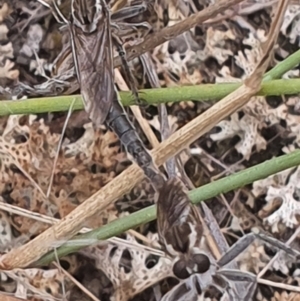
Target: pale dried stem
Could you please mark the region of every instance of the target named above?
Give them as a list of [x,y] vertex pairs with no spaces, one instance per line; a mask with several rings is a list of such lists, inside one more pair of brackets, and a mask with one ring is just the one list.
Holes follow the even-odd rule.
[[[135,242],[131,242],[125,239],[117,237],[112,237],[109,239],[107,241],[117,245],[128,247],[132,249],[147,251],[151,254],[164,257],[165,253],[158,249],[151,247],[153,244],[149,239],[136,231],[131,229],[127,231],[131,235],[144,242],[147,246]],[[59,221],[58,219],[34,212],[12,205],[0,202],[0,210],[2,210],[14,214],[26,217],[37,221],[43,223],[47,224],[52,225]],[[82,234],[92,231],[92,229],[85,227],[78,232]]]
[[27,301],[27,299],[21,299],[11,296],[7,295],[4,293],[0,293],[0,300],[5,301]]
[[[25,267],[38,259],[43,255],[52,249],[51,246],[53,242],[68,239],[77,233],[85,222],[122,196],[127,193],[144,178],[144,173],[135,163],[104,187],[80,205],[69,214],[56,224],[25,245],[15,249],[2,256],[0,264],[2,270]],[[246,79],[243,85],[217,103],[201,115],[197,117],[176,132],[154,149],[151,153],[157,165],[161,165],[169,158],[177,154],[201,136],[211,129],[223,119],[243,107],[249,100],[253,96],[259,91],[261,83],[262,77],[267,67],[270,55],[280,28],[282,20],[288,1],[283,0],[279,5],[277,14],[271,27],[269,39],[264,45],[264,55],[260,62],[250,77]],[[226,3],[234,4],[238,2],[227,0]],[[217,2],[220,6],[224,5],[224,1]]]
[[[67,126],[72,114],[73,108],[75,102],[75,98],[74,98],[69,108],[68,113],[66,117],[59,141],[57,147],[54,160],[50,178],[46,195],[47,199],[49,199],[52,187],[55,174],[55,170],[58,162],[59,154],[63,141],[63,140]],[[58,258],[56,249],[54,250],[57,263],[58,268],[59,267],[58,271],[61,273],[63,270],[59,262],[59,258]],[[65,300],[66,293],[64,279],[62,281],[62,292]]]
[[[277,252],[276,254],[268,263],[259,273],[257,276],[258,279],[260,279],[273,264],[278,258],[282,252]],[[296,231],[294,233],[289,239],[286,243],[287,246],[289,246],[298,236],[300,232],[300,227],[298,227]]]
[[282,283],[270,281],[270,280],[263,279],[259,279],[256,281],[260,284],[264,284],[263,285],[275,287],[281,289],[288,291],[291,291],[300,293],[300,287],[296,286],[294,286]]
[[[228,249],[228,245],[222,233],[220,228],[213,215],[211,211],[205,203],[201,204],[201,205],[203,212],[203,218],[201,215],[201,221],[203,225],[205,240],[209,248],[215,259],[220,259],[223,253],[223,249],[227,250]],[[217,239],[220,237],[222,239]]]
[[[252,91],[252,93],[259,90],[260,88],[264,73],[265,73],[269,63],[272,51],[277,40],[278,36],[283,20],[284,16],[289,0],[281,0],[278,5],[276,13],[270,29],[270,33],[266,42],[262,46],[263,51],[263,55],[260,61],[255,69],[249,78],[245,80],[244,86],[248,86]],[[218,247],[220,254],[224,253],[226,250],[226,244],[228,250],[228,246],[221,233],[218,227],[215,227],[216,232],[212,231],[209,233],[214,237],[215,243],[211,242],[210,247],[214,246]],[[257,278],[258,283],[283,288],[280,284],[265,280],[258,277]],[[297,287],[285,285],[284,289],[295,291],[299,291]],[[235,285],[237,292],[247,289],[244,285],[237,286]],[[236,268],[236,261],[231,261],[232,268]],[[214,218],[212,216],[212,220],[208,225],[210,227]],[[219,237],[222,241],[215,238]],[[223,250],[220,248],[223,247]]]
[[127,3],[126,2],[128,1],[124,0],[119,0],[118,2],[117,0],[111,8],[111,11],[114,12],[118,11],[119,10],[124,7]]
[[56,151],[52,169],[49,183],[46,195],[47,198],[51,197],[50,196],[51,191],[55,174],[55,171],[57,164],[59,156],[59,153],[62,146],[63,140],[67,127],[68,123],[72,113],[74,104],[75,102],[75,97],[72,102],[68,111],[64,125],[62,130],[57,148],[57,151]]

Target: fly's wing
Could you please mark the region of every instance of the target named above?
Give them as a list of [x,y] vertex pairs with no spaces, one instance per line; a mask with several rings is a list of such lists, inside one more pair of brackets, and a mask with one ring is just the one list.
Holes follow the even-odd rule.
[[195,273],[204,273],[210,269],[210,258],[200,250],[200,241],[203,234],[203,227],[201,223],[200,215],[196,207],[191,204],[184,185],[178,178],[170,178],[165,184],[159,192],[159,195],[157,203],[157,221],[159,237],[164,250],[172,257],[177,259],[173,266],[173,272],[176,277],[180,279],[184,279],[188,278]]
[[73,37],[73,43],[72,47],[76,70],[86,111],[95,125],[98,126],[104,123],[111,106],[115,91],[114,90],[114,83],[111,36],[110,27],[110,18],[109,11],[107,11],[98,22],[97,28],[94,32],[90,33],[83,32],[81,28],[74,25],[70,25],[71,33]]
[[182,182],[177,178],[170,178],[165,184],[159,192],[157,203],[157,223],[159,236],[163,247],[168,254],[172,256],[176,256],[180,254],[188,254],[191,249],[199,244],[203,231],[198,211],[190,202],[186,189]]

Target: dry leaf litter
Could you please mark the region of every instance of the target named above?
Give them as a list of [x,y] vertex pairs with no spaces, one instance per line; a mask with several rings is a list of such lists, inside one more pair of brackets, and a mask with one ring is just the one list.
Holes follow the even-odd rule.
[[[74,112],[69,121],[66,132],[61,136],[66,114],[14,115],[0,118],[1,188],[0,235],[2,253],[27,242],[50,225],[41,221],[47,216],[61,219],[131,164],[115,136],[104,127],[96,131],[83,112]],[[240,82],[252,72],[261,52],[259,45],[265,40],[270,25],[273,1],[248,0],[223,13],[221,17],[199,26],[152,50],[151,54],[162,87],[218,82]],[[253,97],[250,102],[193,144],[184,158],[185,170],[195,186],[200,186],[220,177],[294,150],[300,146],[299,115],[299,96],[289,97]],[[62,63],[60,54],[68,41],[68,36],[59,32],[59,26],[47,8],[37,1],[2,0],[0,11],[0,99],[24,99],[29,97],[68,94],[76,92],[76,79],[66,60]],[[223,295],[195,292],[196,275],[181,283],[172,276],[170,260],[153,254],[128,232],[123,238],[137,247],[130,247],[108,242],[86,248],[61,260],[60,264],[100,300],[223,300]],[[207,202],[231,245],[243,231],[247,233],[254,226],[259,226],[277,238],[286,241],[298,227],[300,210],[299,201],[299,167],[269,177],[241,190],[223,195],[234,213],[232,217],[220,197]],[[0,272],[1,292],[27,300],[92,300],[53,264],[48,267]],[[179,1],[157,0],[151,12],[141,16],[150,24],[153,32],[172,25],[215,2],[207,0]],[[152,204],[154,192],[146,179],[121,199],[83,226],[93,228]],[[293,2],[288,8],[270,68],[299,48],[300,4]],[[272,248],[256,241],[237,258],[240,269],[257,274],[265,267],[274,255]],[[173,132],[210,107],[211,102],[189,102],[168,105],[169,119]],[[264,277],[273,281],[299,286],[299,266],[284,254],[280,254]],[[299,293],[259,285],[253,300],[300,300]],[[155,222],[135,229],[143,234],[152,246],[157,244]],[[156,107],[143,107],[143,113],[156,133],[160,130]],[[130,63],[140,88],[149,87],[149,82],[144,78],[139,59]],[[130,35],[125,39],[128,44],[142,40],[149,28],[143,26],[133,40]],[[16,206],[25,210],[26,214],[4,210],[4,205]],[[285,74],[283,78],[299,77],[299,68]],[[60,138],[63,142],[54,171],[53,166]],[[68,13],[69,1],[63,1],[62,9],[64,14]],[[52,172],[54,176],[49,196],[46,196]],[[297,248],[299,242],[296,237],[292,246]],[[139,130],[146,144],[144,134]]]

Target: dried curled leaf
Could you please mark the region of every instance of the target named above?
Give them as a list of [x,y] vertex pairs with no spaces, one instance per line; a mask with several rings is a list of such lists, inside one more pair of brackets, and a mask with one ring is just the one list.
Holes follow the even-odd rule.
[[[119,146],[110,144],[117,141],[113,133],[100,130],[95,133],[92,127],[86,126],[87,130],[82,138],[72,144],[66,139],[62,150],[59,154],[57,163],[54,173],[53,183],[49,199],[45,198],[45,194],[48,188],[53,166],[53,162],[57,152],[57,147],[61,134],[54,134],[42,119],[36,121],[36,116],[11,115],[6,121],[0,139],[1,164],[0,169],[0,193],[9,196],[11,204],[31,211],[46,215],[63,217],[112,179],[115,175],[116,165],[126,157],[124,153],[119,153]],[[46,229],[49,225],[42,223],[38,223],[33,219],[17,215],[10,215],[10,222],[21,233],[35,235]],[[97,227],[116,218],[116,208],[111,206],[90,222],[90,226]],[[80,147],[82,141],[84,148]]]
[[41,25],[38,24],[34,24],[30,26],[28,31],[27,34],[27,38],[20,51],[20,53],[22,53],[26,55],[27,57],[31,57],[36,53],[38,53],[40,48],[40,44],[42,40],[44,35],[44,31],[41,26]]
[[252,152],[253,145],[259,151],[266,148],[266,142],[264,138],[260,134],[258,131],[260,123],[257,119],[249,115],[244,115],[240,120],[237,112],[230,116],[230,121],[226,120],[221,121],[217,126],[221,128],[221,131],[215,134],[211,134],[210,136],[212,140],[217,141],[233,137],[236,135],[240,136],[241,141],[235,145],[236,150],[243,155],[244,158],[248,160]]
[[59,299],[63,297],[62,291],[62,284],[65,290],[70,287],[70,283],[69,278],[66,277],[65,274],[56,269],[51,269],[45,271],[41,269],[34,269],[18,270],[15,274],[14,280],[17,280],[17,288],[15,294],[16,297],[27,299],[33,294],[40,298],[49,300],[53,301]]
[[[162,257],[158,259],[154,266],[150,268],[146,267],[150,253],[138,245],[134,237],[128,234],[127,235],[127,241],[136,245],[137,247],[132,247],[128,248],[120,245],[117,247],[111,244],[101,247],[90,247],[84,250],[84,254],[89,257],[95,259],[95,263],[97,268],[102,270],[111,281],[115,290],[111,300],[118,301],[127,301],[147,288],[163,279],[172,275],[172,271],[170,263],[168,259]],[[130,263],[127,262],[124,266],[124,258],[123,256],[124,252],[129,252],[130,256]],[[157,241],[157,236],[151,238]]]
[[14,66],[14,62],[11,61],[7,59],[2,67],[0,65],[0,78],[6,78],[10,79],[15,80],[19,77],[19,71],[15,69],[13,71],[12,69]]
[[0,41],[7,40],[7,35],[8,31],[9,31],[7,26],[4,24],[0,24]]
[[291,173],[291,169],[269,177],[263,180],[255,182],[253,186],[253,191],[255,195],[266,194],[265,199],[267,203],[258,214],[271,226],[273,233],[279,232],[279,222],[283,223],[286,227],[293,228],[299,224],[300,206],[299,201],[295,198],[299,193],[300,188],[299,183],[300,169],[298,169]]
[[8,6],[9,5],[5,2],[0,9],[0,22],[3,22],[6,17],[12,12],[12,9]]

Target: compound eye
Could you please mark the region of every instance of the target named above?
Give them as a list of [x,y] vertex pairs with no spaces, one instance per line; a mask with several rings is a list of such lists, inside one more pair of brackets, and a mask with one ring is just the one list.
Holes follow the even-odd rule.
[[183,260],[179,260],[174,264],[173,268],[173,272],[176,277],[180,279],[187,279],[190,275],[189,271],[188,273],[186,262]]
[[203,254],[195,254],[192,256],[192,260],[195,265],[196,265],[197,269],[197,273],[204,273],[209,270],[210,266],[210,261],[209,257]]

